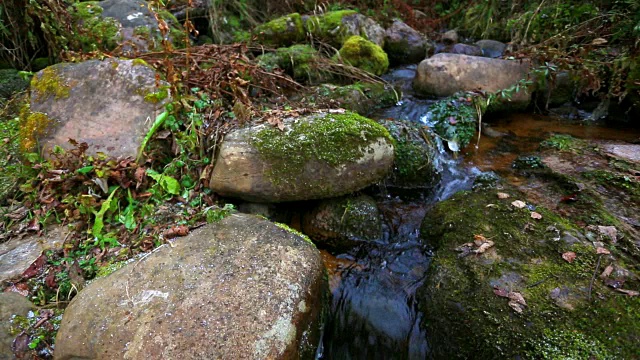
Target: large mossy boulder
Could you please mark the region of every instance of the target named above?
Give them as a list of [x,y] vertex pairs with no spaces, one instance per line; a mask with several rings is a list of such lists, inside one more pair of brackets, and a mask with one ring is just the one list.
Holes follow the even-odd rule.
[[328,287],[320,254],[309,240],[256,216],[232,214],[219,222],[207,225],[142,258],[127,265],[106,277],[95,280],[78,294],[66,309],[56,340],[56,359],[288,359],[313,358],[320,338]]
[[310,237],[315,243],[324,248],[328,248],[335,251],[348,251],[363,242],[374,241],[382,238],[382,225],[380,215],[375,200],[368,195],[358,195],[322,200],[312,209],[303,215],[302,226],[302,231]]
[[350,112],[337,113],[320,113],[307,116],[282,119],[282,129],[266,124],[234,131],[226,136],[221,146],[210,181],[210,187],[219,194],[259,202],[276,202],[306,200],[336,197],[359,190],[380,180],[387,175],[393,162],[393,143],[386,129],[371,120]]
[[259,42],[264,45],[279,47],[286,47],[292,45],[305,39],[306,35],[301,16],[297,13],[293,13],[288,15],[278,18],[257,26],[254,30]]
[[360,36],[382,47],[384,46],[384,42],[385,30],[376,21],[353,10],[340,10],[338,11],[332,11],[319,15],[309,16],[303,18],[305,28],[309,34],[316,38],[326,42],[335,47],[339,47],[343,45],[346,40],[353,36]]
[[516,191],[491,189],[459,193],[439,204],[425,217],[421,227],[421,237],[437,250],[427,278],[417,296],[420,310],[426,315],[423,324],[428,335],[433,357],[437,359],[492,359],[496,358],[577,359],[632,359],[640,353],[640,297],[624,290],[638,290],[638,262],[623,252],[624,248],[583,233],[582,229],[542,207],[529,203]]
[[[527,80],[530,67],[530,63],[526,61],[514,61],[456,54],[439,53],[425,60],[419,64],[413,84],[414,90],[420,94],[428,96],[450,96],[460,91],[483,91],[491,93],[496,93],[502,90],[513,88],[522,80]],[[514,91],[510,94],[510,98],[507,102],[510,109],[523,108],[528,106],[531,100],[531,94],[525,91],[526,87],[520,87],[520,91]]]
[[426,193],[435,187],[441,177],[435,161],[437,152],[435,141],[427,128],[420,125],[406,121],[390,120],[380,120],[383,126],[388,129],[394,140],[395,158],[392,172],[385,181],[385,186],[395,192],[414,195]]
[[93,154],[101,152],[114,157],[136,157],[143,139],[157,115],[161,114],[163,105],[169,100],[168,82],[160,81],[158,86],[156,79],[158,73],[143,61],[108,59],[106,60],[91,60],[79,63],[63,63],[54,65],[39,72],[32,78],[30,108],[23,109],[21,116],[20,141],[22,151],[31,152],[36,150],[36,146],[40,146],[46,157],[57,146],[68,149],[73,148],[68,139],[88,143],[88,152]]
[[384,49],[387,53],[391,64],[396,65],[412,64],[417,63],[423,60],[428,56],[428,52],[433,49],[426,37],[400,20],[395,20],[390,27],[386,29],[385,36]]
[[386,72],[389,66],[388,56],[381,47],[370,41],[360,36],[353,36],[346,40],[339,52],[340,58],[348,64],[378,76]]
[[[111,51],[117,48],[125,53],[154,51],[163,49],[162,43],[164,36],[159,29],[159,24],[148,2],[144,0],[106,0],[102,1],[95,1],[75,2],[70,8],[70,13],[83,29],[78,36],[84,51],[92,51],[96,50]],[[184,34],[177,20],[168,11],[162,10],[157,12],[158,18],[164,22],[168,29],[167,37],[173,45],[179,46],[183,45]]]

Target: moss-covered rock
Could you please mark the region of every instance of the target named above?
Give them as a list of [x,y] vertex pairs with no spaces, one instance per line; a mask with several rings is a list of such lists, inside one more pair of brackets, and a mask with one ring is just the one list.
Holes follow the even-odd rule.
[[389,66],[388,56],[380,46],[359,36],[352,36],[347,40],[339,51],[339,55],[342,60],[351,65],[376,75],[381,75],[386,72]]
[[320,53],[310,45],[302,44],[279,48],[273,53],[268,53],[261,55],[257,58],[259,64],[268,71],[278,68],[282,69],[297,80],[313,83],[325,82],[330,80],[332,76],[330,73],[321,70],[320,66]]
[[405,194],[409,194],[413,195],[426,192],[432,189],[439,181],[440,175],[434,162],[437,150],[434,145],[435,141],[428,130],[417,124],[406,121],[390,120],[381,120],[381,124],[388,129],[394,140],[395,158],[393,171],[385,181],[386,187],[393,191]]
[[361,242],[376,240],[382,238],[382,226],[378,209],[375,200],[366,195],[359,195],[330,199],[322,201],[311,210],[303,215],[303,221],[302,230],[316,243],[320,246],[337,251],[346,251],[356,246]]
[[390,169],[393,159],[392,139],[386,129],[373,121],[353,113],[321,113],[303,117],[282,119],[282,129],[268,125],[260,125],[236,131],[227,135],[221,147],[210,181],[211,188],[221,194],[259,202],[278,202],[317,199],[341,196],[361,189],[385,177]]
[[305,31],[300,13],[294,13],[275,19],[260,25],[254,29],[254,33],[257,37],[259,43],[270,46],[283,47],[292,45],[305,39]]
[[346,34],[342,25],[344,17],[357,14],[357,12],[353,10],[340,10],[338,11],[332,11],[319,15],[307,17],[304,23],[305,29],[315,37],[329,42],[335,46],[340,46],[346,39],[354,34]]
[[[422,238],[437,249],[429,275],[418,295],[420,308],[426,316],[424,321],[434,358],[522,358],[621,359],[634,358],[640,351],[640,298],[615,292],[615,279],[620,275],[626,289],[638,289],[638,274],[632,273],[637,263],[616,246],[592,241],[574,225],[538,205],[535,218],[529,207],[520,208],[511,204],[515,199],[526,200],[520,193],[507,189],[502,191],[512,195],[507,199],[498,198],[496,189],[459,193],[447,201],[440,203],[425,217],[421,229]],[[612,255],[598,255],[597,247],[610,251]],[[608,266],[616,275],[601,274]]]
[[340,86],[328,84],[324,84],[318,87],[315,91],[318,102],[336,102],[343,108],[357,113],[366,116],[379,109],[392,106],[398,102],[401,97],[401,93],[393,87],[382,83],[373,83],[357,82],[350,85]]

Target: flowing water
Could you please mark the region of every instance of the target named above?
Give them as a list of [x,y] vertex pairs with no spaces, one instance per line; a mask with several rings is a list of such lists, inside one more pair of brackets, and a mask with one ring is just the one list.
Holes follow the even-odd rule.
[[[471,188],[476,177],[484,172],[492,171],[509,180],[511,164],[518,155],[533,151],[552,133],[570,134],[576,137],[631,141],[640,138],[638,130],[613,129],[578,123],[570,124],[547,117],[527,114],[509,115],[491,124],[495,137],[482,136],[477,148],[473,144],[462,152],[467,155],[454,158],[438,143],[439,153],[435,163],[441,175],[440,183],[429,197],[406,201],[392,196],[379,196],[378,204],[384,219],[384,237],[379,241],[365,244],[347,253],[335,255],[322,252],[329,273],[331,290],[333,295],[329,317],[318,357],[324,359],[424,359],[429,357],[429,347],[421,322],[423,315],[417,309],[415,293],[426,277],[432,255],[430,248],[419,240],[419,229],[421,221],[428,210],[435,203],[446,199],[458,191]],[[415,73],[415,66],[394,70],[386,80],[402,88],[405,95],[398,105],[376,114],[375,118],[389,118],[411,121],[429,125],[429,108],[433,101],[414,97],[411,93],[411,82]]]

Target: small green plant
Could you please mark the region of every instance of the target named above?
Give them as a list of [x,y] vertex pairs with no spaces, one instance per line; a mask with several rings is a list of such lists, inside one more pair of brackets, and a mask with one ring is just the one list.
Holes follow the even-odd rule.
[[557,134],[552,136],[548,139],[543,141],[540,146],[544,147],[551,148],[562,151],[567,151],[571,150],[575,147],[576,139],[569,135]]
[[217,222],[223,219],[235,211],[235,207],[231,204],[226,204],[221,208],[217,206],[207,207],[203,212],[205,216],[207,222],[210,223]]
[[528,156],[520,156],[513,162],[512,167],[516,169],[526,170],[527,169],[543,169],[545,166],[541,159],[537,156],[530,155]]
[[477,127],[476,122],[477,112],[473,104],[473,97],[461,95],[448,98],[437,102],[430,108],[432,117],[435,122],[434,129],[437,135],[447,141],[449,147],[452,151],[456,152],[468,145],[475,133]]
[[52,358],[56,334],[59,328],[62,317],[63,310],[55,309],[42,309],[35,311],[31,311],[25,316],[14,315],[10,321],[10,333],[15,336],[21,334],[27,337],[29,350],[31,350],[30,357],[37,358]]

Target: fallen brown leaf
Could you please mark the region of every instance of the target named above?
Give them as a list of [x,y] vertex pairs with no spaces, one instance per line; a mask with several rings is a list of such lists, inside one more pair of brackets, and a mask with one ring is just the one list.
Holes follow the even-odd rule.
[[163,236],[168,239],[180,236],[186,236],[189,232],[189,227],[182,225],[178,226],[176,226],[168,229],[163,232]]
[[483,243],[475,250],[472,251],[477,254],[481,254],[483,253],[493,246],[494,246],[494,242],[490,240],[486,240],[488,241]]
[[511,203],[514,207],[519,208],[524,208],[526,205],[526,203],[522,201],[518,200],[516,200]]
[[536,212],[531,212],[531,218],[538,220],[542,219],[542,215]]
[[632,290],[622,289],[614,289],[617,291],[621,293],[625,294],[629,296],[639,296],[640,294],[640,292]]
[[608,265],[604,270],[600,276],[602,278],[610,277],[608,276],[613,272],[613,268],[614,269],[612,265]]
[[566,261],[570,263],[571,263],[575,260],[576,256],[577,256],[575,252],[573,252],[569,251],[562,254],[562,258]]
[[494,287],[493,290],[494,294],[501,297],[508,297],[509,292],[506,290],[498,287]]
[[527,305],[525,300],[521,293],[515,292],[509,292],[507,296],[507,297],[513,301],[522,305]]
[[605,248],[601,247],[597,247],[596,252],[596,254],[602,255],[601,254],[607,255],[611,254],[609,250]]
[[506,193],[499,192],[498,194],[497,192],[497,197],[500,199],[506,199],[510,197],[510,195]]

